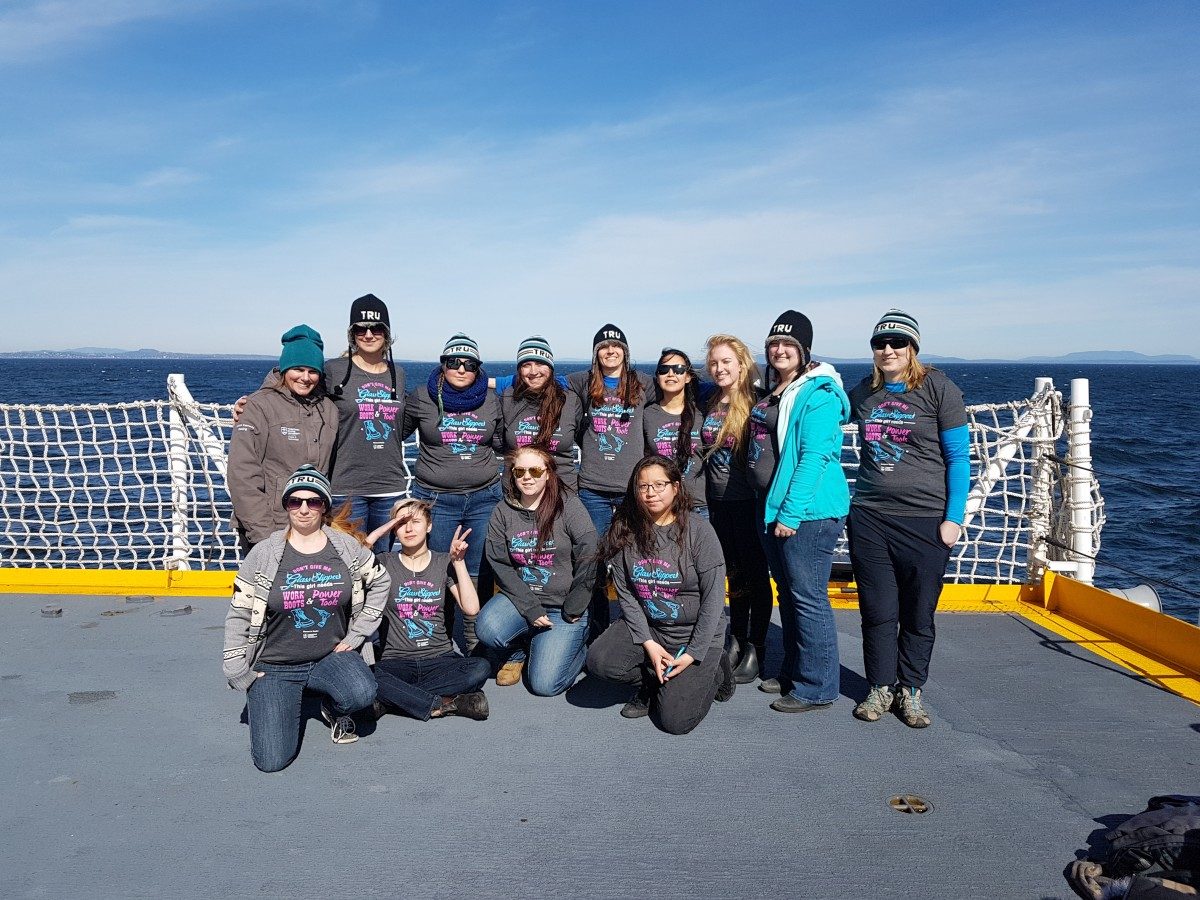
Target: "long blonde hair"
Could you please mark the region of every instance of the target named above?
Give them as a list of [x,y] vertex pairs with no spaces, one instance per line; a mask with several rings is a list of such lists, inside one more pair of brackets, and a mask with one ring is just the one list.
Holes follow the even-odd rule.
[[[708,357],[718,346],[725,345],[731,349],[739,364],[740,372],[737,382],[729,391],[728,411],[710,447],[706,449],[705,455],[710,456],[725,445],[728,438],[733,437],[733,455],[740,460],[745,456],[748,440],[748,423],[751,411],[756,401],[753,386],[759,379],[760,371],[746,344],[735,336],[727,334],[716,334],[709,337],[706,343],[706,370],[708,366]],[[710,410],[719,404],[719,392],[714,392]]]

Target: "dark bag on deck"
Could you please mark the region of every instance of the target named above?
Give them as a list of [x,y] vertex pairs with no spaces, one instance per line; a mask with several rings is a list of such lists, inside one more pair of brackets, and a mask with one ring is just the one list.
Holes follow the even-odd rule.
[[[1070,864],[1065,874],[1072,887],[1081,897],[1093,900],[1103,898],[1195,896],[1194,888],[1200,887],[1200,796],[1165,795],[1151,798],[1145,811],[1133,816],[1105,835],[1110,850],[1105,860],[1082,860]],[[1124,880],[1123,884],[1113,884],[1118,880]]]

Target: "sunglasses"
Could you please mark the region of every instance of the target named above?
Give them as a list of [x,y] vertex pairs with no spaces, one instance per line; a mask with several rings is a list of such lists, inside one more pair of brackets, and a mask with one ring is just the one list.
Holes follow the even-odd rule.
[[688,366],[684,364],[659,364],[656,369],[656,374],[661,376],[670,373],[678,375],[682,375],[688,370]]
[[876,351],[882,350],[890,346],[892,349],[901,350],[910,347],[912,343],[909,338],[902,336],[879,336],[871,339],[870,344],[871,348]]
[[512,472],[515,479],[524,478],[527,474],[531,477],[537,479],[542,477],[546,472],[545,467],[535,466],[530,467],[513,467]]
[[302,498],[291,496],[285,501],[285,505],[288,510],[295,511],[301,509],[305,504],[310,509],[317,512],[323,512],[326,508],[326,501],[320,497],[306,497]]
[[364,336],[371,333],[385,337],[387,331],[386,326],[380,325],[360,325],[352,325],[352,333],[356,336]]
[[465,357],[443,357],[441,360],[442,365],[449,370],[453,370],[462,369],[469,373],[475,373],[479,371],[481,363],[477,360]]

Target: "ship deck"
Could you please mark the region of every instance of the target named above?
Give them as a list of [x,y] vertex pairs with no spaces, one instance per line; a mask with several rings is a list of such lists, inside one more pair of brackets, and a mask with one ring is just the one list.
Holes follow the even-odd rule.
[[[7,637],[0,665],[0,759],[3,895],[18,897],[550,896],[593,897],[1071,897],[1062,868],[1155,793],[1200,793],[1199,708],[1015,614],[942,614],[927,699],[934,725],[914,732],[892,717],[868,725],[851,718],[852,703],[865,695],[856,611],[838,610],[843,698],[827,712],[784,716],[766,708],[771,698],[746,684],[687,737],[671,737],[617,714],[626,692],[584,679],[561,698],[537,699],[520,687],[487,689],[493,716],[485,723],[452,718],[423,724],[393,716],[361,725],[359,743],[335,747],[318,719],[308,718],[300,757],[282,773],[262,775],[251,764],[241,697],[224,686],[219,664],[225,602],[202,598],[130,602],[123,598],[13,594],[0,601],[0,628]],[[889,797],[912,793],[933,804],[923,816],[891,809]],[[58,619],[40,615],[46,605],[63,607]],[[191,614],[165,615],[186,603]]]

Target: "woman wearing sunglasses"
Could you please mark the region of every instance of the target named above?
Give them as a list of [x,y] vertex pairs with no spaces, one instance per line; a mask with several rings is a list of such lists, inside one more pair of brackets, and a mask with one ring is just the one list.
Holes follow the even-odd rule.
[[588,671],[601,678],[641,686],[620,713],[628,719],[649,715],[656,726],[671,734],[687,734],[705,718],[714,700],[728,700],[735,687],[725,645],[725,566],[720,544],[710,525],[702,517],[691,515],[679,468],[671,458],[650,454],[636,464],[626,493],[602,546],[601,555],[613,561],[617,593],[623,615],[592,644],[587,657]]
[[305,689],[323,695],[322,716],[330,726],[333,743],[343,744],[357,741],[352,712],[371,706],[376,694],[375,678],[357,650],[378,625],[391,586],[388,574],[350,526],[345,506],[338,517],[330,516],[331,494],[329,481],[315,466],[299,467],[283,485],[281,507],[286,513],[287,525],[256,544],[245,557],[235,578],[233,599],[225,621],[223,670],[231,688],[245,691],[253,762],[262,771],[271,772],[286,768],[298,751],[302,727],[302,697]]
[[[353,301],[348,332],[349,345],[345,356],[325,364],[325,375],[330,395],[338,408],[338,429],[331,474],[335,507],[348,500],[351,505],[351,517],[364,532],[373,532],[388,521],[392,507],[406,484],[400,428],[405,402],[406,375],[392,359],[389,311],[381,299],[370,293]],[[373,544],[376,553],[389,550],[388,533]]]
[[[411,495],[432,504],[433,527],[429,537],[429,546],[439,552],[449,552],[456,528],[482,535],[501,495],[499,464],[495,450],[499,448],[501,415],[499,402],[488,384],[477,344],[465,334],[455,333],[446,344],[440,358],[440,366],[431,373],[426,383],[413,390],[405,407],[401,434],[405,439],[415,430],[419,432],[420,446]],[[482,541],[473,541],[463,559],[472,578],[478,582],[483,553]],[[473,617],[464,615],[464,634],[469,652],[476,645]],[[447,606],[447,624],[452,632],[454,607]]]
[[327,473],[336,438],[337,408],[326,395],[323,378],[324,364],[323,343],[317,331],[301,324],[284,333],[277,374],[273,373],[258,391],[246,398],[230,439],[227,473],[227,485],[233,507],[234,521],[244,553],[289,523],[281,502],[283,486],[300,464],[310,464]]
[[790,310],[779,316],[766,338],[769,395],[751,411],[751,477],[762,500],[765,531],[764,547],[778,590],[784,654],[779,677],[760,682],[760,690],[783,695],[770,705],[775,711],[795,713],[826,709],[837,699],[841,685],[836,624],[827,594],[833,556],[851,500],[840,462],[843,442],[841,426],[849,421],[849,402],[834,367],[811,360],[812,324],[804,314]]
[[702,425],[709,517],[721,543],[727,567],[731,640],[731,659],[738,684],[754,681],[766,662],[766,641],[772,613],[773,597],[758,519],[755,494],[746,472],[751,411],[760,398],[758,389],[759,371],[748,347],[739,338],[724,333],[711,336],[707,344],[707,369],[716,387]]
[[517,374],[511,385],[500,387],[507,379],[497,379],[503,422],[504,445],[507,453],[528,446],[537,446],[545,449],[554,457],[559,475],[566,487],[573,492],[578,489],[575,461],[576,444],[575,439],[580,417],[580,400],[575,392],[566,390],[554,373],[554,357],[546,338],[535,335],[524,340],[519,347],[516,360]]
[[488,700],[481,690],[491,671],[488,661],[479,658],[456,655],[445,622],[444,608],[454,602],[463,614],[476,615],[480,609],[477,591],[464,563],[470,532],[455,531],[448,554],[430,550],[427,539],[432,528],[431,506],[418,499],[401,499],[395,503],[392,517],[380,530],[391,532],[400,546],[399,552],[380,554],[379,559],[391,578],[391,588],[380,629],[382,656],[374,668],[379,693],[375,708],[377,717],[394,709],[421,721],[452,715],[485,721],[489,714]]
[[[572,373],[568,378],[568,386],[578,396],[583,413],[577,439],[580,448],[579,497],[591,517],[600,539],[606,534],[614,513],[622,501],[632,469],[644,455],[646,447],[641,417],[652,386],[649,378],[633,369],[625,333],[612,324],[605,324],[593,337],[593,363],[587,372]],[[606,569],[602,568],[597,580],[590,610],[591,637],[597,637],[609,624]]]
[[692,512],[707,519],[706,479],[701,451],[701,429],[703,421],[698,391],[699,379],[687,354],[674,348],[664,348],[660,354],[655,377],[657,398],[645,407],[643,415],[643,430],[647,450],[673,459],[683,475],[683,485]]
[[476,623],[478,637],[500,669],[496,678],[499,685],[516,684],[527,661],[529,691],[540,696],[555,696],[570,687],[583,667],[586,651],[588,606],[595,572],[596,531],[579,499],[565,489],[557,474],[555,459],[541,447],[529,446],[506,455],[505,501],[497,506],[487,529],[486,554],[500,590],[483,608]]
[[854,498],[849,517],[850,554],[859,593],[866,677],[871,687],[868,697],[853,710],[856,717],[872,723],[893,707],[907,726],[921,729],[931,723],[922,698],[935,638],[934,616],[951,550],[961,535],[970,483],[969,430],[961,391],[943,373],[918,361],[920,334],[916,318],[892,308],[879,320],[872,333],[873,372],[851,391],[850,398],[862,448]]

